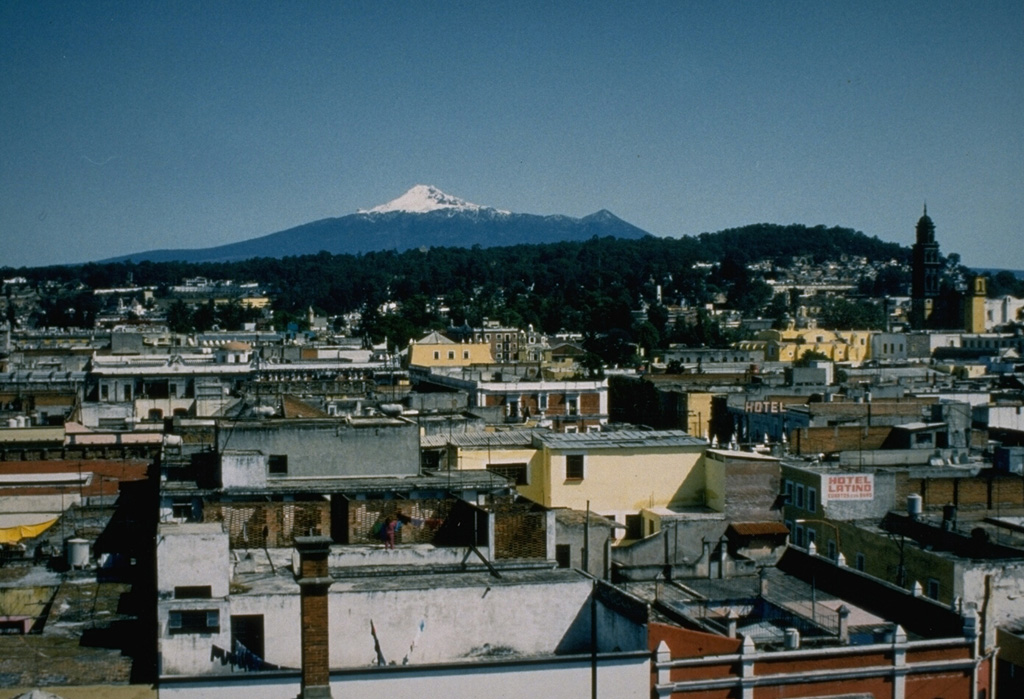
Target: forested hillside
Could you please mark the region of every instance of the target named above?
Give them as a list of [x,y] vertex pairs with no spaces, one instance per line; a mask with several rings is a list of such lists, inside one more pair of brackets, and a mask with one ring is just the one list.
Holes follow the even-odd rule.
[[[849,229],[761,224],[678,239],[649,237],[633,240],[594,238],[588,241],[492,248],[441,248],[348,255],[321,254],[279,259],[261,258],[229,263],[125,262],[3,271],[5,278],[17,274],[37,283],[50,280],[84,284],[88,288],[123,286],[130,278],[135,284],[165,288],[193,276],[258,282],[273,295],[275,312],[283,317],[301,313],[310,306],[327,315],[364,310],[364,330],[375,336],[401,337],[443,324],[436,307],[441,297],[450,311],[450,322],[478,324],[483,317],[498,318],[507,323],[530,324],[549,332],[566,329],[595,334],[619,330],[628,335],[637,334],[632,312],[644,301],[653,302],[659,285],[665,303],[703,304],[724,293],[732,307],[751,313],[771,300],[770,289],[746,269],[748,263],[766,259],[786,267],[795,256],[821,261],[845,255],[908,262],[910,250]],[[383,318],[374,310],[386,301],[396,301],[404,305],[400,318]]]

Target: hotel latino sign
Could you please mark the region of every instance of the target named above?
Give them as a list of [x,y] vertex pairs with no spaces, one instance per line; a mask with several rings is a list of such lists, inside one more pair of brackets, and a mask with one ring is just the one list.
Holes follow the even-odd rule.
[[860,500],[872,500],[874,492],[873,474],[850,474],[848,475],[826,475],[824,479],[824,491],[822,495],[822,500],[829,501]]

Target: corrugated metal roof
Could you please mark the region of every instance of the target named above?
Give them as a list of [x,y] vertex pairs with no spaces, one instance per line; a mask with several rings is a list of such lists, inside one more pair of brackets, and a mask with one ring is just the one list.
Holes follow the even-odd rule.
[[529,429],[494,432],[487,432],[481,431],[426,435],[421,438],[421,448],[440,448],[450,445],[467,448],[478,447],[532,447],[534,435],[546,431]]
[[661,431],[631,431],[564,433],[542,433],[537,435],[538,440],[551,449],[602,449],[668,447],[704,447],[708,445],[705,441],[680,430],[663,430]]

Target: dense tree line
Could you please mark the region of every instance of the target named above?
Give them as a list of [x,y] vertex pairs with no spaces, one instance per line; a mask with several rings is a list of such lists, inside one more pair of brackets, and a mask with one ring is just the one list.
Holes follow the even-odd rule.
[[[129,278],[136,284],[165,289],[190,276],[260,282],[273,294],[275,314],[298,314],[311,306],[327,315],[357,310],[364,311],[363,330],[376,339],[386,335],[397,344],[426,328],[444,326],[438,309],[440,296],[450,310],[449,322],[478,325],[484,317],[552,332],[564,329],[582,332],[592,339],[592,348],[608,358],[626,354],[635,343],[651,348],[670,340],[719,345],[731,339],[703,315],[692,328],[669,328],[666,311],[657,301],[659,290],[666,303],[706,304],[722,293],[733,308],[752,314],[773,301],[769,285],[751,275],[746,264],[766,258],[787,266],[794,257],[810,257],[819,262],[849,254],[875,260],[909,261],[909,250],[848,229],[760,224],[680,239],[651,237],[633,240],[594,238],[588,241],[490,248],[435,248],[402,252],[386,251],[352,255],[316,255],[216,263],[151,262],[91,263],[81,265],[14,270],[3,269],[4,276],[22,275],[35,283],[55,281],[92,288],[123,286]],[[208,320],[199,308],[187,319],[182,308],[175,309],[176,324]],[[403,305],[398,315],[382,315],[375,310],[386,301],[398,301]],[[647,318],[635,319],[633,311],[647,306]]]

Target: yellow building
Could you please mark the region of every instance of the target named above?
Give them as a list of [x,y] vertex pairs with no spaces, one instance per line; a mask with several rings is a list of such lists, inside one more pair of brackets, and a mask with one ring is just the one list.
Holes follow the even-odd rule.
[[542,480],[535,475],[540,473],[543,459],[542,449],[535,443],[534,436],[539,430],[517,429],[506,431],[495,431],[429,435],[421,437],[421,449],[432,456],[424,462],[436,463],[438,470],[486,470],[513,481],[521,495],[540,503],[543,497]]
[[980,334],[986,332],[986,305],[987,289],[985,276],[974,276],[972,293],[966,296],[964,306],[964,330],[968,333]]
[[637,516],[646,507],[702,507],[708,505],[703,456],[708,444],[680,430],[562,433],[523,430],[506,432],[435,435],[423,438],[421,444],[425,450],[440,450],[439,468],[484,469],[514,480],[521,495],[550,508],[588,509],[625,525],[627,516]]
[[784,330],[765,330],[757,334],[755,340],[739,343],[737,348],[749,351],[764,351],[765,361],[790,362],[798,361],[805,353],[813,351],[821,354],[833,361],[859,363],[870,359],[872,331],[837,331],[818,329],[800,329],[791,328]]
[[434,367],[464,367],[476,364],[487,364],[493,362],[489,345],[482,343],[461,343],[455,342],[435,331],[427,335],[419,341],[410,341],[408,362],[410,366]]

